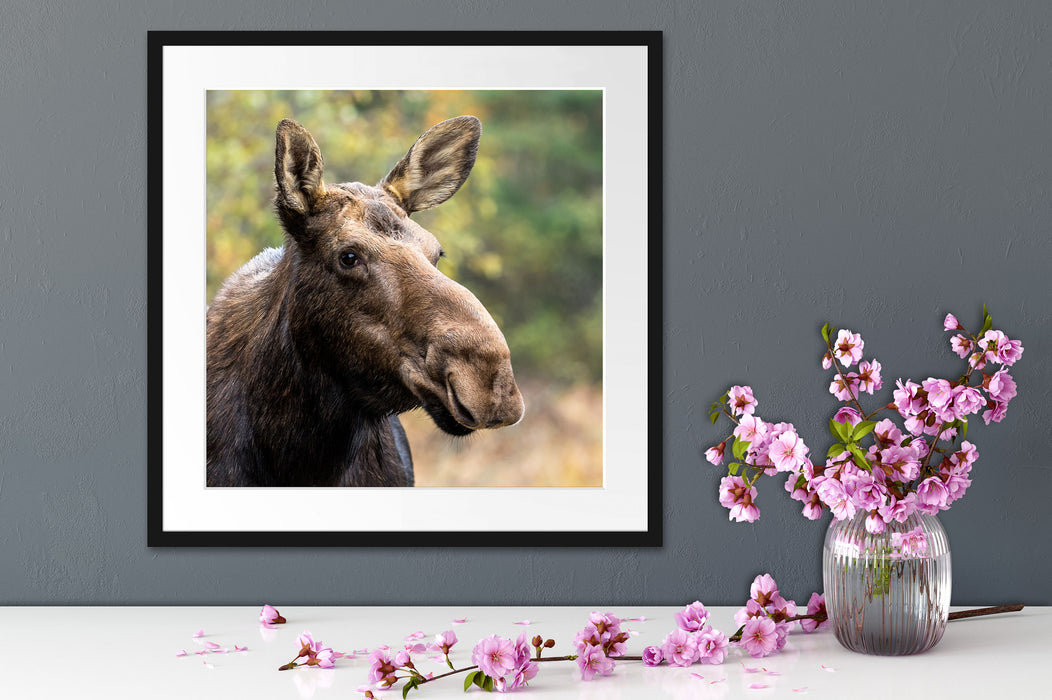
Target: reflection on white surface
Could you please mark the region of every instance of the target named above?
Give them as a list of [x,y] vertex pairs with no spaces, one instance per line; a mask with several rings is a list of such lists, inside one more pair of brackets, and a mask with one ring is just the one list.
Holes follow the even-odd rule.
[[296,668],[283,672],[292,676],[293,682],[301,700],[310,700],[318,689],[326,689],[331,688],[336,678],[336,669]]
[[266,643],[270,643],[276,640],[278,635],[277,629],[273,628],[269,628],[259,625],[259,631],[261,639]]

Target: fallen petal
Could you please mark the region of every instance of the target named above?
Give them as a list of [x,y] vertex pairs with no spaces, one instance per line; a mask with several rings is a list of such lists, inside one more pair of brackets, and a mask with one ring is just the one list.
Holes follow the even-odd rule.
[[221,646],[219,644],[214,642],[208,641],[209,642],[205,642],[205,646],[209,648],[210,649],[217,649]]
[[248,651],[248,647],[241,647],[235,644],[234,647],[234,651],[241,652]]
[[456,619],[452,620],[453,625],[454,624],[462,624],[467,622],[467,618],[463,618],[461,619]]
[[761,668],[747,667],[742,663],[742,667],[744,672],[748,674],[752,674],[760,672]]
[[753,683],[748,686],[749,689],[765,689],[770,687],[769,685],[761,683]]
[[185,650],[180,650],[174,655],[177,657],[184,657],[188,655],[187,651]]
[[638,616],[640,617],[627,618],[628,621],[636,621],[645,622],[647,618],[644,616]]
[[698,679],[704,680],[704,676],[700,674],[696,673],[691,673],[691,676]]
[[803,687],[791,689],[795,692],[806,692],[807,688],[807,686],[803,686]]
[[213,648],[212,653],[217,654],[222,654],[229,653],[229,649],[214,649]]
[[727,678],[721,678],[721,679],[710,681],[710,685],[721,683],[727,680],[725,679]]
[[821,668],[829,672],[835,672],[835,669],[830,667],[824,666],[826,665],[821,665]]
[[198,638],[204,636],[204,633],[203,628],[199,628],[192,636],[194,638]]
[[526,619],[518,622],[514,622],[513,624],[518,625],[522,625],[527,626],[531,624],[530,620]]
[[423,638],[425,635],[423,631],[416,631],[405,637],[405,641],[411,641]]

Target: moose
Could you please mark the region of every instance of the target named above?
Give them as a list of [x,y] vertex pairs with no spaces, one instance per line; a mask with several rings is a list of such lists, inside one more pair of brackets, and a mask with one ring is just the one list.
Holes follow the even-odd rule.
[[444,251],[435,236],[410,218],[413,213],[442,204],[462,187],[475,162],[482,127],[476,116],[458,116],[428,129],[375,187],[358,183],[323,183],[323,156],[311,133],[292,119],[283,119],[276,128],[274,206],[284,232],[282,247],[264,249],[225,281],[207,311],[207,486],[413,486],[412,454],[397,414],[422,407],[441,431],[454,436],[516,424],[526,409],[514,377],[507,342],[485,306],[469,291],[437,270]]

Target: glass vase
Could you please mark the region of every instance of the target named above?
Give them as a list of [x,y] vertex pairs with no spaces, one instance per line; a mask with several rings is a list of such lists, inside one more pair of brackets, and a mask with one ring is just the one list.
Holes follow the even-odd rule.
[[874,534],[865,530],[866,512],[860,511],[852,518],[841,521],[833,520],[826,534],[823,555],[823,575],[826,610],[836,637],[845,648],[862,653],[878,655],[904,655],[921,653],[931,648],[942,638],[948,618],[951,587],[951,556],[945,531],[935,516],[915,513],[903,523],[887,523],[884,533]]

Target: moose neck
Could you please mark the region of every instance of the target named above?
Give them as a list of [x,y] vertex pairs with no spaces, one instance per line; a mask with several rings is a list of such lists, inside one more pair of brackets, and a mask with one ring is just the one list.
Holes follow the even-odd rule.
[[268,309],[264,323],[257,326],[246,355],[247,375],[251,378],[245,388],[249,404],[262,408],[250,417],[252,436],[258,451],[259,480],[263,483],[305,486],[389,486],[408,485],[391,436],[386,415],[365,411],[361,401],[348,386],[348,380],[311,361],[305,361],[312,351],[298,343],[292,298],[294,286],[288,276],[295,274],[287,251],[275,268],[267,285],[261,285],[260,293],[271,297],[262,307]]

